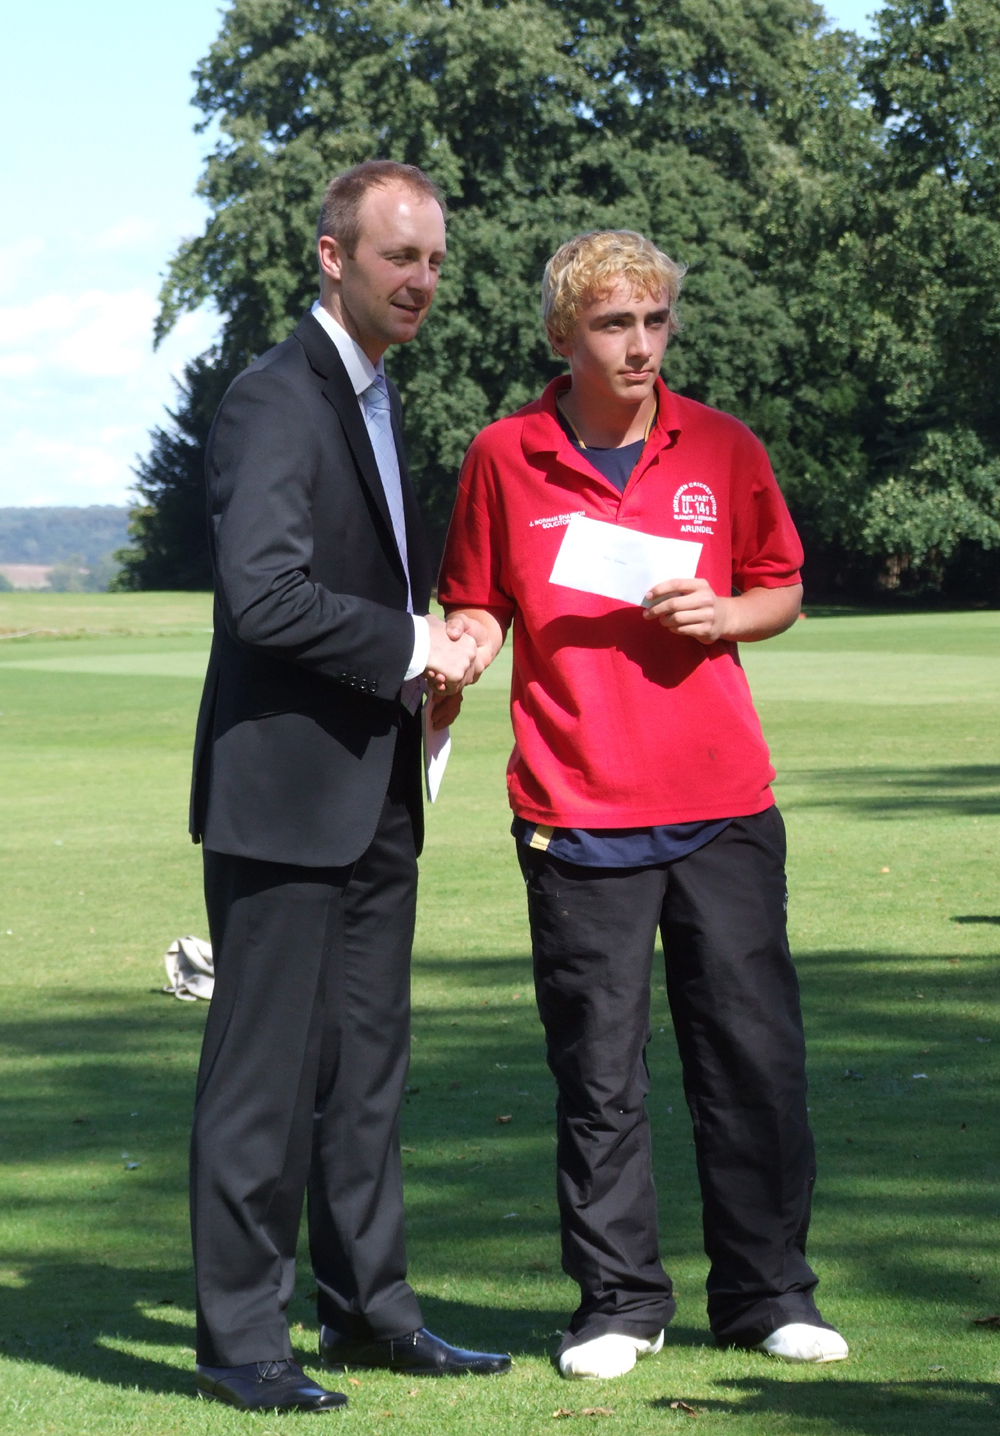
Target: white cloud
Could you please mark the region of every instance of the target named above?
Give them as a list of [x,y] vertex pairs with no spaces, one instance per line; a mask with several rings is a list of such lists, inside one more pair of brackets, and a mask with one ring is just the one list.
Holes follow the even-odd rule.
[[[30,430],[15,432],[0,448],[0,493],[3,505],[121,502],[120,468],[124,454],[115,450],[121,446],[107,446],[50,439]],[[69,494],[88,494],[87,498],[70,498]]]
[[137,288],[120,293],[92,290],[76,295],[51,293],[37,297],[26,304],[0,306],[0,362],[23,365],[30,359],[51,370],[62,369],[81,376],[118,377],[138,371],[150,350],[150,334],[157,307],[154,297]]
[[36,263],[44,251],[46,242],[39,236],[23,236],[15,240],[0,245],[0,294],[14,293],[21,286],[36,267]]
[[0,377],[9,378],[17,378],[29,376],[37,372],[40,367],[40,361],[33,355],[24,352],[0,355]]
[[141,426],[119,431],[110,441],[80,425],[78,443],[70,438],[47,438],[34,429],[16,431],[0,444],[0,506],[18,506],[108,503],[124,504],[130,500],[129,489],[134,479],[132,470],[137,454],[147,447],[147,433]]
[[99,252],[112,252],[135,247],[148,247],[157,236],[158,226],[150,218],[137,216],[123,219],[95,235],[91,241],[93,249]]
[[149,430],[164,419],[164,407],[175,402],[174,376],[179,376],[186,361],[209,346],[215,337],[216,317],[206,311],[184,316],[157,354],[152,351],[152,326],[158,305],[152,291],[134,286],[120,291],[94,288],[80,293],[49,291],[14,305],[0,305],[0,496],[0,505],[127,503],[136,455],[147,452]]

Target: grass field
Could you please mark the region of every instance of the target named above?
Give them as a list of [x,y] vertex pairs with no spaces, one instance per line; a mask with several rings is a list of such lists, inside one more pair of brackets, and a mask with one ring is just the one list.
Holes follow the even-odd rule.
[[[419,1382],[364,1375],[345,1415],[253,1419],[191,1398],[193,1318],[185,1200],[186,1139],[203,1008],[161,995],[163,950],[180,933],[205,933],[198,854],[184,834],[190,740],[208,641],[210,600],[200,595],[0,595],[0,1065],[0,1431],[15,1433],[271,1433],[305,1422],[341,1423],[352,1432],[523,1433],[582,1427],[647,1435],[688,1429],[739,1436],[915,1436],[1000,1429],[1000,1332],[973,1323],[1000,1310],[1000,1152],[997,1140],[1000,949],[1000,613],[816,616],[744,657],[779,772],[777,793],[789,830],[792,940],[801,975],[810,1053],[811,1107],[820,1163],[811,1246],[822,1309],[851,1342],[851,1361],[831,1368],[789,1369],[756,1354],[718,1352],[708,1334],[694,1156],[661,982],[655,995],[651,1106],[664,1258],[681,1303],[663,1353],[620,1382],[562,1383],[549,1362],[576,1293],[560,1271],[553,1185],[554,1103],[531,993],[526,926],[502,782],[509,742],[503,658],[468,698],[439,804],[430,812],[414,970],[415,1040],[403,1135],[412,1276],[431,1328],[450,1338],[514,1352],[514,1373],[497,1381]],[[306,1366],[316,1351],[307,1264],[290,1315]]]

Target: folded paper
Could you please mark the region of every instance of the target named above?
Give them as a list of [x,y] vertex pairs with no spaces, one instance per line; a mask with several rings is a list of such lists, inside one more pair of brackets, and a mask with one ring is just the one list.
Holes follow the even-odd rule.
[[450,727],[436,732],[432,725],[433,706],[429,696],[425,701],[423,711],[423,739],[425,788],[428,801],[433,804],[436,800],[450,753],[451,744]]
[[669,579],[694,577],[702,547],[699,543],[659,536],[574,514],[570,519],[550,576],[551,583],[641,606],[650,587]]

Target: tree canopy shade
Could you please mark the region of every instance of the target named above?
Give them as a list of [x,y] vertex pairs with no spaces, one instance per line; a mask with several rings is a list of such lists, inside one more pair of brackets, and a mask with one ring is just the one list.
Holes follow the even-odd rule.
[[1000,547],[999,436],[992,376],[998,371],[1000,236],[995,165],[1000,77],[1000,11],[993,0],[895,0],[882,12],[873,42],[830,31],[813,0],[300,0],[233,0],[197,77],[197,104],[223,131],[199,187],[213,210],[205,231],[177,252],[162,294],[160,337],[183,310],[212,299],[224,318],[216,369],[227,375],[288,333],[316,294],[314,227],[321,191],[332,173],[378,155],[421,165],[440,183],[450,199],[449,254],[433,312],[416,342],[389,357],[405,400],[410,461],[432,528],[444,529],[463,452],[478,428],[530,399],[560,367],[549,353],[538,319],[538,284],[546,257],[574,231],[600,227],[637,227],[687,267],[682,332],[666,355],[666,379],[677,390],[740,415],[765,441],[811,552],[826,554],[830,573],[880,569],[888,579],[940,583],[963,545],[979,554]]

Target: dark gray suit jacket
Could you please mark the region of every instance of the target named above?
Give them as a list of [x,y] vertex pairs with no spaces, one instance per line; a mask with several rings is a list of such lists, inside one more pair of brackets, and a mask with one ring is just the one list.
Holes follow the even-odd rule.
[[[353,862],[370,844],[385,797],[397,742],[405,743],[405,774],[419,851],[422,839],[419,728],[397,701],[413,647],[413,624],[406,610],[406,582],[378,469],[355,392],[332,340],[308,313],[289,339],[265,353],[235,380],[218,408],[207,449],[208,508],[215,586],[214,638],[197,728],[190,823],[193,839],[218,852],[304,866],[341,866]],[[429,552],[402,450],[399,393],[388,383],[405,507],[409,571],[415,613],[428,612],[431,576]]]

